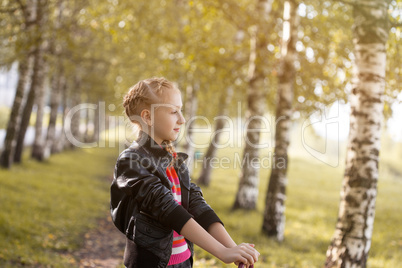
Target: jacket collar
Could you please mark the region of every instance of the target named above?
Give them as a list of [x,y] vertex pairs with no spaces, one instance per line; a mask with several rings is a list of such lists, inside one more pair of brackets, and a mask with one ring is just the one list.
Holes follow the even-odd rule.
[[[168,152],[165,148],[160,145],[147,133],[141,130],[140,129],[139,134],[139,135],[136,141],[134,142],[138,143],[138,145],[143,147],[147,152],[154,156],[158,158],[162,158],[163,160],[161,163],[165,169],[167,166],[173,158],[173,155]],[[188,158],[188,154],[187,154],[183,152],[178,152],[177,155],[177,164],[179,168],[183,162]]]

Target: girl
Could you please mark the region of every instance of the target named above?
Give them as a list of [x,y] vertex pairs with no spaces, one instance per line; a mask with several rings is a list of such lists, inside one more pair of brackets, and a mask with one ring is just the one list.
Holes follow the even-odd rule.
[[185,161],[188,155],[182,152],[176,153],[172,144],[177,138],[180,129],[185,122],[182,113],[182,103],[180,91],[170,82],[163,78],[151,78],[139,82],[131,88],[124,98],[123,106],[126,114],[132,123],[137,125],[140,129],[138,138],[129,147],[120,153],[115,166],[114,177],[111,187],[111,213],[113,221],[117,228],[127,236],[124,257],[124,263],[126,267],[139,267],[143,268],[162,267],[193,267],[193,242],[225,263],[243,263],[250,268],[258,259],[259,253],[254,249],[254,245],[245,243],[237,245],[226,231],[222,222],[209,205],[205,202],[200,188],[190,181],[189,173]]

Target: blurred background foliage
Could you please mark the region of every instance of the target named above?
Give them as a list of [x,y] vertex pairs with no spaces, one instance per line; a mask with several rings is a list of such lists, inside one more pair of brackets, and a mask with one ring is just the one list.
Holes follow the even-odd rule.
[[[177,83],[185,95],[187,86],[200,87],[198,113],[211,118],[216,115],[219,99],[214,97],[230,87],[235,87],[232,104],[246,97],[246,80],[248,64],[250,27],[258,22],[253,14],[256,1],[229,1],[225,0],[191,1],[178,0],[172,1],[91,1],[73,1],[51,0],[45,1],[45,10],[49,15],[45,24],[39,29],[35,27],[28,29],[20,6],[25,2],[2,0],[1,25],[2,46],[0,52],[0,65],[6,68],[26,56],[36,44],[37,36],[41,34],[49,44],[45,52],[51,67],[57,61],[62,62],[68,82],[78,75],[82,79],[81,94],[91,99],[99,97],[119,106],[126,90],[140,79],[152,76],[164,76]],[[301,18],[296,47],[298,54],[294,104],[295,111],[308,114],[318,108],[340,99],[347,103],[347,94],[351,89],[350,81],[353,56],[351,6],[341,1],[311,1],[300,1],[298,12]],[[257,63],[264,69],[268,108],[272,113],[275,106],[277,68],[279,57],[283,2],[275,1],[272,6],[272,13],[262,26],[260,53]],[[386,115],[391,115],[390,105],[399,93],[401,84],[400,51],[400,27],[392,27],[388,47]],[[400,19],[400,1],[391,1],[389,11],[397,23]],[[236,105],[232,105],[230,111],[231,116],[236,114]],[[75,93],[74,86],[70,84],[70,90]],[[50,67],[50,77],[54,68]]]

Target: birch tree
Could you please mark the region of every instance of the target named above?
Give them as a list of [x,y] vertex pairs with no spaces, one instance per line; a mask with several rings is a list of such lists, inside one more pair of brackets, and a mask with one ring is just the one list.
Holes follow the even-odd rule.
[[[12,166],[17,143],[17,139],[19,131],[21,118],[21,111],[23,108],[23,104],[25,97],[25,89],[30,83],[29,74],[30,76],[32,65],[32,40],[27,40],[30,42],[24,43],[20,39],[19,41],[23,44],[17,44],[25,47],[25,51],[19,60],[19,66],[18,70],[19,76],[16,91],[7,126],[6,135],[4,141],[4,147],[0,159],[0,163],[2,167],[9,168]],[[34,7],[34,3],[30,2],[24,5],[20,2],[17,5],[10,8],[11,11],[18,10],[20,11],[23,23],[21,27],[24,30],[18,29],[23,33],[25,33],[28,38],[32,36],[32,32],[35,25],[36,13],[36,8]]]
[[212,140],[208,147],[208,148],[203,158],[203,161],[201,173],[198,179],[198,183],[201,185],[209,186],[211,178],[211,174],[212,170],[211,162],[214,158],[216,154],[217,150],[217,144],[219,143],[219,139],[226,122],[225,116],[227,115],[228,106],[232,98],[233,90],[230,86],[227,90],[222,93],[221,98],[218,115],[218,119],[216,120]]
[[54,147],[56,140],[56,123],[58,114],[58,110],[61,100],[61,94],[65,87],[65,83],[66,83],[61,64],[58,64],[57,68],[52,80],[52,84],[51,88],[52,88],[50,99],[50,111],[45,145],[43,151],[43,158],[46,159],[53,153],[55,152]]
[[66,126],[66,118],[70,108],[68,105],[67,100],[68,96],[67,87],[67,83],[65,80],[64,83],[60,90],[61,90],[61,97],[62,115],[62,119],[61,128],[62,130],[58,136],[56,136],[52,144],[51,151],[53,154],[62,152],[67,146],[67,138],[64,130]]
[[297,9],[298,5],[296,1],[292,0],[284,2],[283,26],[280,67],[278,77],[279,81],[277,95],[275,134],[275,147],[272,167],[267,190],[265,204],[264,219],[262,229],[267,235],[275,237],[278,241],[282,241],[284,236],[285,217],[284,213],[285,209],[287,173],[289,161],[288,156],[288,147],[290,143],[290,133],[292,121],[291,122],[292,114],[293,90],[295,78],[295,68],[294,64],[297,54],[296,49],[298,20]]
[[193,137],[193,130],[194,122],[193,118],[195,117],[197,111],[198,105],[198,101],[197,94],[199,90],[199,83],[196,82],[194,86],[189,84],[186,88],[186,102],[185,100],[186,121],[188,122],[186,125],[186,142],[184,145],[184,151],[189,155],[189,159],[187,163],[190,174],[193,168],[194,154],[195,149],[192,143]]
[[35,32],[33,41],[34,41],[33,61],[34,59],[31,83],[28,95],[24,104],[16,145],[14,157],[14,162],[18,163],[21,162],[22,152],[23,152],[25,135],[29,124],[33,106],[36,98],[37,93],[44,85],[44,81],[46,74],[45,50],[47,43],[43,36],[43,28],[47,19],[48,11],[48,2],[45,0],[38,0],[35,4],[36,14],[36,18],[33,23],[34,23]]
[[344,177],[341,192],[341,198],[336,228],[330,245],[327,251],[325,267],[365,267],[370,249],[375,212],[375,204],[377,193],[378,172],[379,160],[381,127],[383,119],[383,97],[385,85],[386,55],[386,44],[389,33],[388,2],[380,0],[362,0],[354,2],[353,7],[354,24],[353,31],[354,55],[355,53],[353,87],[350,99],[351,108],[350,123],[350,130],[347,151]]
[[[46,136],[41,154],[39,158],[47,159],[55,151],[52,148],[55,142],[56,138],[56,125],[58,114],[58,109],[60,105],[61,99],[61,93],[66,84],[66,80],[64,75],[64,71],[63,60],[61,53],[65,46],[61,40],[57,37],[50,41],[50,53],[53,57],[53,61],[50,63],[53,67],[50,86],[51,90],[50,95],[49,107],[50,106],[49,118]],[[64,25],[62,24],[64,17],[63,19],[64,4],[64,0],[57,0],[57,6],[55,9],[55,16],[53,24],[53,31],[58,35],[61,31]]]
[[19,125],[21,118],[21,111],[24,98],[24,90],[28,83],[29,77],[29,68],[30,58],[26,57],[19,62],[19,70],[18,68],[19,77],[13,104],[10,116],[8,121],[7,130],[4,142],[4,148],[1,155],[0,159],[0,163],[2,167],[9,168],[12,166],[16,144],[16,138],[18,135]]
[[31,157],[39,161],[43,161],[43,151],[45,143],[44,136],[42,135],[43,125],[43,121],[45,105],[45,98],[46,94],[45,79],[47,75],[48,70],[48,66],[46,60],[42,59],[43,66],[41,67],[43,71],[42,71],[36,94],[36,115],[35,130],[35,134],[34,141],[32,146]]
[[255,209],[258,196],[259,176],[259,168],[256,168],[255,164],[258,160],[259,156],[259,143],[260,139],[261,119],[265,112],[266,92],[264,88],[264,73],[261,64],[256,63],[260,60],[260,55],[261,47],[265,47],[262,43],[260,38],[261,32],[261,27],[271,12],[273,0],[258,0],[256,7],[256,12],[258,15],[258,22],[250,27],[250,51],[248,75],[247,79],[248,83],[247,98],[248,107],[246,113],[246,120],[247,124],[246,128],[245,143],[242,157],[244,165],[242,164],[238,189],[233,207],[235,209],[241,208],[250,210]]
[[[76,149],[76,144],[75,146],[74,140],[70,140],[70,138],[73,138],[79,141],[79,142],[83,142],[81,130],[80,132],[81,111],[79,110],[73,113],[72,113],[70,118],[69,119],[70,124],[66,124],[65,126],[67,130],[71,133],[71,137],[67,136],[67,139],[69,143],[65,146],[70,149]],[[78,71],[74,78],[73,86],[75,90],[74,89],[74,93],[70,87],[71,109],[76,107],[81,103],[82,83],[82,79],[81,75]]]

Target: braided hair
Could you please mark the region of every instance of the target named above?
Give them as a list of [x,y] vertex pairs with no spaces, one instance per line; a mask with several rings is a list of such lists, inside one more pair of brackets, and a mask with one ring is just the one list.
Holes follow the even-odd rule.
[[165,140],[161,142],[165,150],[169,152],[173,157],[172,161],[169,163],[169,167],[173,166],[177,160],[177,154],[175,150],[175,148],[172,142],[170,141]]

